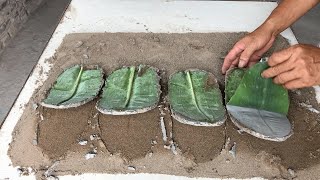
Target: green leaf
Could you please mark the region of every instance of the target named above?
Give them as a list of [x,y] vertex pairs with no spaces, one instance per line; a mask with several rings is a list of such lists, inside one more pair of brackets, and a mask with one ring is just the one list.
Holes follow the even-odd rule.
[[42,105],[47,107],[56,108],[61,108],[76,107],[81,105],[92,100],[96,97],[100,90],[103,82],[103,73],[101,69],[88,70],[84,70],[83,66],[77,65],[64,71],[57,79],[54,85],[51,89],[47,98],[43,101]]
[[268,68],[267,62],[261,62],[246,70],[242,69],[232,69],[227,72],[226,79],[226,97],[227,109],[233,123],[242,130],[257,137],[264,139],[275,141],[283,141],[292,135],[292,128],[290,123],[286,116],[288,112],[289,104],[288,92],[283,87],[273,83],[272,79],[266,79],[261,77],[261,73]]
[[210,126],[219,125],[223,123],[225,119],[225,110],[222,101],[222,96],[220,91],[219,86],[216,80],[212,74],[204,71],[198,70],[189,70],[191,71],[178,72],[172,75],[169,81],[169,85],[168,89],[169,93],[169,101],[173,115],[180,122],[194,125],[203,126]]
[[236,90],[240,84],[243,77],[246,71],[246,69],[243,69],[235,68],[227,71],[226,77],[225,94],[225,101],[226,103],[229,102],[230,98],[234,95]]
[[228,103],[229,105],[252,108],[274,112],[282,114],[287,115],[289,107],[289,102],[288,93],[286,89],[279,85],[273,83],[271,78],[267,79],[263,78],[261,74],[264,70],[268,68],[267,62],[260,62],[255,65],[249,69],[247,71],[244,75],[239,86],[238,87]]
[[145,112],[149,110],[154,108],[158,103],[160,96],[160,92],[159,77],[157,73],[157,70],[151,67],[141,65],[137,68],[133,66],[129,67],[125,67],[115,71],[108,77],[105,83],[105,87],[103,89],[103,93],[100,100],[97,104],[97,109],[101,112],[107,114],[121,115],[122,114],[133,114]]

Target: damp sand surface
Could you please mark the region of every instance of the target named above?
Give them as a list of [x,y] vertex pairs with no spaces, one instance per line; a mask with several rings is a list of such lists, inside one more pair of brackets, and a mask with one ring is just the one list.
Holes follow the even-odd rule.
[[[222,92],[224,88],[224,77],[220,72],[224,57],[235,42],[246,33],[197,33],[175,34],[133,33],[101,33],[99,34],[68,34],[54,56],[46,61],[53,65],[48,78],[42,87],[38,88],[27,106],[20,120],[15,128],[13,141],[8,152],[15,166],[32,167],[40,180],[50,168],[49,174],[56,175],[75,174],[88,172],[107,173],[156,173],[187,176],[191,177],[248,178],[257,176],[269,179],[278,178],[317,179],[320,174],[320,134],[319,115],[300,105],[302,103],[308,104],[319,110],[319,105],[316,101],[313,89],[309,88],[290,92],[291,103],[288,117],[294,126],[294,135],[284,142],[273,142],[259,139],[241,132],[227,119],[226,123],[219,127],[198,127],[182,124],[171,118],[166,98],[166,85],[169,75],[177,71],[189,69],[199,69],[208,71],[214,74],[218,80]],[[88,67],[98,65],[103,68],[106,76],[115,70],[125,66],[145,64],[159,68],[163,93],[158,108],[142,114],[122,116],[103,115],[95,109],[95,100],[77,108],[62,110],[50,109],[35,105],[41,102],[59,74],[65,69],[76,64],[83,64]],[[278,38],[273,48],[268,53],[288,47],[287,41],[283,38]],[[165,129],[161,128],[161,118],[163,118]],[[235,154],[228,152],[235,146]],[[163,136],[162,130],[166,132],[166,137]]]

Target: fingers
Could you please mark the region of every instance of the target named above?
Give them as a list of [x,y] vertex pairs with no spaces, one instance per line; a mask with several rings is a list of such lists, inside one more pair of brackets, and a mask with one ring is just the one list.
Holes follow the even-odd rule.
[[292,71],[285,72],[281,74],[280,74],[273,79],[274,83],[279,84],[285,84],[291,81],[298,79],[299,77],[298,73],[296,71],[292,70]]
[[239,54],[243,51],[244,47],[244,44],[240,43],[236,43],[234,47],[233,47],[225,58],[224,61],[222,68],[222,73],[225,74],[225,73],[230,67],[239,56]]
[[238,65],[239,61],[239,57],[237,57],[232,63],[229,69],[232,68],[236,67]]
[[293,47],[290,47],[288,48],[278,52],[273,53],[268,60],[268,65],[270,66],[274,66],[282,63],[287,60],[292,56],[293,52]]
[[251,45],[250,45],[242,52],[240,58],[238,67],[239,66],[241,68],[245,67],[249,62],[250,58],[254,53],[257,50],[255,45],[253,44]]
[[300,79],[296,79],[291,81],[290,81],[284,84],[283,87],[287,89],[296,89],[306,87],[301,81]]
[[271,67],[264,71],[263,72],[261,75],[262,75],[262,77],[266,78],[270,78],[275,77],[285,72],[292,70],[294,67],[294,63],[291,63],[290,60],[287,60],[287,61],[277,65]]

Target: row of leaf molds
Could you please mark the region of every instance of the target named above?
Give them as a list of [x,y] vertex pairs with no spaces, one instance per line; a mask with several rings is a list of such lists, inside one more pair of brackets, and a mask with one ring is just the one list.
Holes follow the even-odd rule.
[[[222,102],[222,96],[216,79],[212,74],[205,71],[197,70],[188,70],[175,73],[170,76],[169,85],[169,103],[171,108],[172,116],[180,122],[197,126],[218,126],[224,123],[226,116],[226,112]],[[158,69],[149,66],[142,65],[138,66],[124,67],[113,72],[107,77],[101,96],[95,107],[103,114],[120,115],[125,115],[141,113],[154,109],[158,104],[161,92],[160,82],[160,78],[158,74]],[[42,103],[43,106],[51,108],[62,109],[79,106],[93,100],[99,93],[103,84],[103,72],[101,68],[91,69],[86,69],[81,65],[76,65],[64,71],[57,79],[50,91],[47,97]]]
[[[283,141],[292,135],[292,128],[290,123],[286,116],[288,111],[289,105],[287,90],[280,86],[274,84],[271,79],[265,79],[260,76],[261,72],[268,67],[266,62],[260,62],[248,70],[240,69],[233,69],[227,72],[226,79],[225,99],[227,109],[232,122],[242,130],[257,137],[269,140],[278,141]],[[187,70],[178,72],[170,76],[168,87],[168,97],[172,115],[177,120],[183,123],[198,126],[220,126],[226,121],[226,112],[222,102],[222,96],[216,79],[211,73],[200,70]],[[132,66],[119,69],[113,72],[106,80],[101,97],[96,106],[99,111],[105,114],[118,115],[124,115],[142,113],[152,109],[156,107],[159,101],[161,92],[160,81],[157,68],[141,65],[137,67]],[[85,70],[80,64],[68,69],[61,74],[52,88],[47,98],[42,103],[43,106],[54,108],[66,108],[79,106],[94,99],[99,93],[103,84],[103,72],[100,68],[88,70]]]

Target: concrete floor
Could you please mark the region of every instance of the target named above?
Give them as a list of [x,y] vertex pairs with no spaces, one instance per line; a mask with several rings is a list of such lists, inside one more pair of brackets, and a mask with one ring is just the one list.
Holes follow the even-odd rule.
[[0,123],[1,125],[9,111],[22,88],[39,58],[47,43],[55,29],[66,8],[70,2],[70,0],[46,0],[30,18],[19,32],[16,37],[15,36],[0,56]]
[[[1,125],[9,111],[35,65],[46,45],[70,1],[71,0],[47,0],[29,19],[27,22],[10,44],[0,56],[0,123]],[[319,45],[320,43],[320,5],[319,5],[303,17],[296,23],[292,27],[295,34],[299,42],[308,44]]]

